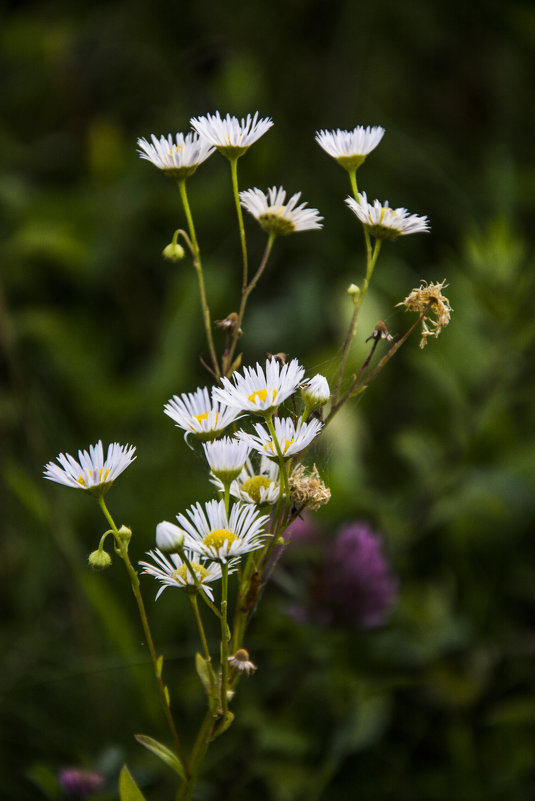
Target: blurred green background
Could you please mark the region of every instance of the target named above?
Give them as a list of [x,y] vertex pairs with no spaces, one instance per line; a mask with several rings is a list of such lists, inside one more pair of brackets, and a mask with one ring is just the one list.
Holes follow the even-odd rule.
[[[401,594],[387,626],[372,631],[298,624],[288,613],[291,593],[303,585],[310,553],[296,546],[281,568],[249,630],[249,649],[260,670],[239,688],[235,724],[210,752],[198,799],[295,801],[317,797],[377,801],[522,800],[535,797],[535,549],[534,272],[530,236],[535,210],[533,135],[535,8],[531,2],[363,2],[359,0],[274,0],[269,2],[68,2],[43,1],[1,5],[0,176],[1,561],[0,782],[4,799],[62,799],[55,772],[70,764],[100,770],[108,777],[103,798],[115,798],[117,772],[125,759],[150,800],[171,798],[173,778],[132,739],[135,731],[167,739],[126,577],[118,564],[98,576],[85,563],[106,527],[92,499],[41,480],[43,463],[101,439],[137,445],[138,459],[108,495],[114,517],[134,528],[132,555],[138,560],[153,543],[154,525],[211,494],[200,454],[190,451],[161,408],[168,397],[208,382],[199,358],[205,351],[192,264],[168,264],[159,256],[175,228],[184,224],[176,186],[136,154],[136,137],[187,130],[190,116],[216,111],[271,116],[276,123],[240,163],[240,187],[282,185],[325,215],[325,229],[281,240],[248,312],[242,346],[248,363],[281,350],[299,358],[309,372],[333,373],[350,310],[345,287],[361,280],[363,261],[361,232],[342,201],[350,188],[345,174],[314,142],[315,130],[381,124],[386,138],[358,173],[360,189],[431,219],[432,234],[385,244],[360,330],[361,343],[380,318],[399,336],[411,320],[396,304],[422,279],[448,281],[453,323],[422,352],[414,336],[363,397],[344,410],[312,455],[332,489],[333,500],[315,516],[327,545],[343,522],[366,519],[381,533]],[[241,261],[227,165],[216,153],[189,182],[215,320],[235,309]],[[181,723],[190,732],[202,709],[201,688],[191,668],[197,640],[183,598],[169,591],[154,605],[155,584],[146,578],[143,585]],[[247,221],[251,260],[260,258],[264,238],[251,220]],[[357,368],[363,347],[352,350],[351,363]]]

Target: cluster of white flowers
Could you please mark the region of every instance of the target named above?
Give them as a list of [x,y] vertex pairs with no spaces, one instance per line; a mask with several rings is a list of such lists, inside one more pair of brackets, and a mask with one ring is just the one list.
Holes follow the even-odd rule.
[[[226,563],[231,573],[243,555],[263,548],[270,534],[267,530],[270,508],[277,503],[282,493],[280,472],[292,457],[306,449],[322,429],[323,424],[317,419],[307,421],[279,415],[281,405],[300,388],[306,371],[295,359],[284,365],[273,356],[263,366],[259,364],[220,382],[223,386],[211,389],[198,387],[195,392],[174,396],[163,409],[186,434],[195,436],[202,444],[212,482],[222,495],[232,496],[233,502],[229,509],[224,500],[212,500],[204,504],[196,503],[183,514],[177,515],[177,524],[164,520],[156,527],[156,548],[147,554],[152,561],[141,562],[142,572],[154,576],[161,584],[157,597],[169,586],[195,592],[201,589],[212,600],[211,583],[221,578],[221,565]],[[101,441],[87,451],[79,451],[78,461],[68,454],[58,455],[59,466],[50,462],[45,468],[45,478],[102,496],[134,458],[134,448],[111,444],[105,460]],[[254,434],[242,429],[229,436],[223,436],[224,431],[248,414],[264,417],[265,424],[254,423]],[[328,384],[324,376],[315,376],[303,386],[322,387],[317,394],[317,406],[323,405],[329,398]],[[249,457],[252,451],[258,454],[255,461]],[[305,407],[310,410],[310,396]]]
[[[202,442],[212,481],[220,493],[232,496],[234,502],[227,513],[224,500],[195,504],[183,514],[177,515],[177,525],[164,520],[157,528],[157,549],[148,553],[153,562],[142,562],[143,572],[151,575],[163,584],[158,595],[169,585],[195,592],[201,586],[211,599],[211,590],[207,585],[221,576],[221,572],[209,566],[225,563],[233,570],[241,556],[264,547],[270,535],[267,530],[268,512],[281,496],[280,468],[292,457],[304,450],[322,430],[322,423],[315,418],[309,422],[279,415],[280,405],[299,389],[305,370],[295,359],[283,365],[275,357],[233,375],[232,380],[222,378],[221,387],[213,388],[210,394],[207,388],[198,388],[195,393],[176,396],[164,406],[164,410],[187,435],[192,434]],[[273,425],[254,424],[255,434],[241,429],[230,436],[221,436],[224,430],[248,414],[260,416]],[[328,384],[322,376],[314,376],[314,384],[321,382],[323,389],[322,403],[328,400]],[[250,457],[251,451],[257,452],[258,471]]]

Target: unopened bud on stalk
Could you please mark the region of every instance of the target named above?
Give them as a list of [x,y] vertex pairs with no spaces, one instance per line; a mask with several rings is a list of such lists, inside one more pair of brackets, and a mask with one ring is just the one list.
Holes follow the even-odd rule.
[[359,295],[360,293],[360,289],[356,284],[352,283],[353,284],[350,284],[347,290],[347,294],[351,296],[356,299]]
[[184,248],[180,244],[176,242],[171,242],[164,248],[162,252],[162,256],[167,260],[174,262],[180,261],[184,258],[185,252]]
[[94,551],[90,554],[88,558],[89,564],[93,569],[97,570],[101,570],[106,568],[110,566],[112,561],[111,557],[107,551],[98,549]]
[[120,541],[124,543],[128,544],[132,536],[132,532],[129,528],[123,525],[118,529],[117,535]]
[[168,553],[178,553],[183,546],[185,533],[179,526],[167,521],[161,521],[156,528],[156,545],[161,552]]
[[326,378],[320,374],[318,374],[301,386],[301,394],[304,402],[307,409],[314,409],[324,405],[330,400],[330,389]]

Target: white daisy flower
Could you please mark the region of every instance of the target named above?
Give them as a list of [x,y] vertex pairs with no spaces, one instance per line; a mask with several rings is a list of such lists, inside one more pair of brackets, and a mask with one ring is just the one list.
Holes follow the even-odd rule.
[[158,138],[153,134],[151,135],[152,143],[148,142],[144,137],[137,140],[140,157],[149,161],[171,177],[178,179],[186,179],[194,173],[199,165],[203,162],[214,152],[214,148],[206,140],[200,138],[196,133],[189,133],[185,136],[181,133],[176,133],[175,138],[171,134]]
[[[242,503],[255,504],[261,506],[275,504],[279,497],[279,468],[277,463],[261,454],[259,469],[255,470],[252,462],[249,458],[237,479],[233,481],[230,487],[230,494]],[[210,479],[220,492],[224,492],[224,483],[219,479],[215,477]]]
[[185,436],[193,434],[203,441],[208,441],[217,438],[224,430],[228,426],[238,418],[239,412],[235,407],[229,408],[217,400],[211,399],[207,388],[199,388],[193,393],[187,393],[180,396],[175,395],[164,405],[164,412],[174,420],[176,425],[186,432]]
[[306,209],[306,202],[297,206],[301,193],[295,193],[285,205],[286,192],[283,188],[274,186],[269,189],[267,195],[261,190],[257,188],[249,189],[239,193],[241,204],[251,215],[255,217],[264,231],[278,236],[306,230],[321,229],[323,218],[316,209]]
[[366,157],[380,143],[385,131],[381,126],[365,127],[359,126],[351,131],[343,130],[328,131],[324,130],[317,132],[315,138],[319,145],[345,169],[351,172],[355,170],[365,161]]
[[250,448],[247,444],[235,438],[224,437],[203,445],[206,457],[213,474],[223,482],[227,486],[240,475],[248,456]]
[[89,446],[89,450],[78,451],[78,462],[69,454],[60,453],[57,457],[60,467],[51,461],[45,465],[44,474],[45,478],[68,486],[87,491],[96,496],[102,495],[110,488],[114,481],[128,466],[135,458],[135,447],[127,445],[123,446],[118,443],[113,443],[108,446],[107,455],[104,460],[102,441],[100,441],[94,445]]
[[264,416],[268,415],[295,391],[304,374],[304,369],[295,358],[287,364],[282,365],[275,357],[266,361],[265,371],[258,362],[256,368],[244,367],[244,376],[236,372],[232,375],[232,381],[225,377],[221,379],[223,388],[217,387],[213,389],[213,398],[230,407]]
[[346,202],[351,210],[368,230],[371,235],[378,239],[394,239],[402,235],[429,231],[429,221],[427,217],[411,214],[404,208],[391,209],[386,201],[383,205],[379,200],[375,200],[373,206],[367,202],[366,192],[358,193],[358,201],[351,197],[346,197]]
[[[153,575],[162,585],[156,595],[156,601],[167,587],[173,587],[186,590],[188,592],[193,593],[197,591],[197,586],[187,565],[178,554],[164,555],[160,550],[156,549],[146,553],[155,563],[140,561],[139,565],[143,568],[142,574]],[[184,550],[185,555],[194,571],[197,579],[206,595],[213,601],[213,591],[209,584],[221,578],[221,566],[216,562],[210,562],[205,565],[198,562],[198,553],[188,550]]]
[[204,504],[204,509],[199,502],[187,510],[187,516],[182,514],[177,516],[178,523],[186,533],[185,545],[205,557],[216,561],[223,562],[261,548],[263,544],[265,523],[269,520],[268,516],[260,516],[254,507],[236,504],[232,507],[229,518],[226,513],[224,501],[211,500]]
[[322,374],[316,374],[313,378],[302,384],[301,389],[302,398],[306,406],[311,410],[324,405],[330,400],[330,388],[327,380]]
[[[283,458],[289,458],[305,449],[319,433],[324,424],[315,419],[307,423],[299,421],[296,426],[291,418],[278,418],[273,419],[276,437]],[[236,436],[249,444],[254,449],[261,453],[265,453],[270,458],[278,459],[277,447],[270,432],[261,423],[256,423],[254,427],[256,431],[256,435],[241,431]]]
[[184,531],[174,524],[168,521],[161,521],[156,527],[156,545],[159,550],[168,553],[178,552],[179,549],[182,548],[184,541]]
[[218,111],[213,115],[209,114],[191,119],[190,123],[200,136],[230,159],[243,155],[249,147],[261,137],[274,124],[270,118],[260,118],[257,111],[252,117],[249,113],[246,118],[239,119],[228,114],[223,119]]

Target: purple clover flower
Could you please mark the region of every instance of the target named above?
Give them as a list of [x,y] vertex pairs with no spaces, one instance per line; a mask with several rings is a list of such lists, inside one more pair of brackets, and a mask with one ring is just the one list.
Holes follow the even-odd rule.
[[101,790],[105,782],[104,777],[95,772],[73,767],[68,767],[60,770],[58,774],[58,781],[67,798],[78,801],[88,798]]
[[384,624],[397,599],[398,581],[392,574],[388,563],[384,555],[381,537],[364,522],[356,522],[347,525],[339,533],[326,561],[322,591],[322,616],[331,621],[353,625],[359,628],[373,628]]

